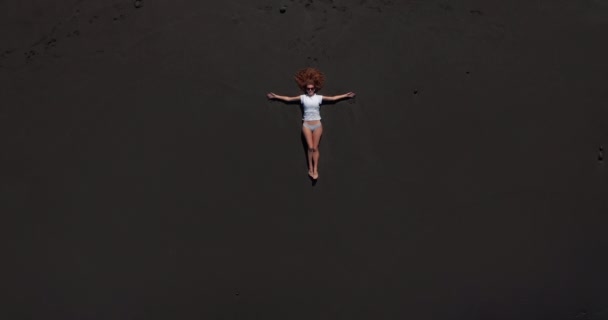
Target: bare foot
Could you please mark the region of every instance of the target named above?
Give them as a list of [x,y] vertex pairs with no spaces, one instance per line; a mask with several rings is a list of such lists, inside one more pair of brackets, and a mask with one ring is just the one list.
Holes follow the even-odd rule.
[[319,175],[318,172],[313,172],[313,175],[312,173],[311,177],[316,180],[316,178],[317,180]]
[[313,170],[311,169],[309,169],[308,174],[310,177],[313,177]]

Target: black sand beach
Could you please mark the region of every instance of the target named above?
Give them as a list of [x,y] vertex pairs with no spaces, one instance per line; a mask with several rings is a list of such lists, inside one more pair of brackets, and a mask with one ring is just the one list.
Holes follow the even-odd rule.
[[[317,0],[253,1],[44,1],[0,2],[0,148],[0,198],[2,255],[2,319],[167,319],[608,319],[608,160],[600,161],[600,148],[608,149],[608,2],[602,0],[462,1]],[[355,98],[321,106],[324,130],[320,148],[319,180],[313,185],[308,176],[299,105],[267,100],[266,93],[300,95],[292,74],[308,66],[319,68],[328,79],[320,94],[335,95],[353,90]]]

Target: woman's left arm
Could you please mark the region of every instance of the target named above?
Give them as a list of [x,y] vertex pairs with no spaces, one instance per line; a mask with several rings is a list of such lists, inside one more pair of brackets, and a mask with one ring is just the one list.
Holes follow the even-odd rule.
[[323,100],[332,101],[340,100],[346,98],[351,98],[355,96],[355,93],[351,92],[346,93],[341,95],[331,96],[323,96]]

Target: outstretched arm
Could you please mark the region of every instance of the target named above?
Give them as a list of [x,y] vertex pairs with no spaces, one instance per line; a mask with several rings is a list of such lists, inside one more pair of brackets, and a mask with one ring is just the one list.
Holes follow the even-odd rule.
[[329,101],[333,101],[340,100],[346,98],[351,98],[355,96],[355,93],[351,92],[346,93],[341,95],[331,96],[323,96],[323,100]]
[[271,92],[272,93],[268,93],[267,96],[270,99],[276,99],[281,100],[286,102],[295,101],[299,100],[301,98],[298,96],[290,97],[277,95]]

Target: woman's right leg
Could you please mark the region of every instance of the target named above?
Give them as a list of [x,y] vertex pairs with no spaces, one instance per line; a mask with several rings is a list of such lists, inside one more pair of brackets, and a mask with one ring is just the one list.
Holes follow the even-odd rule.
[[308,148],[307,150],[308,164],[309,171],[308,172],[311,177],[312,177],[314,172],[313,159],[313,134],[311,130],[307,127],[303,125],[302,126],[302,133],[304,136],[306,140]]

